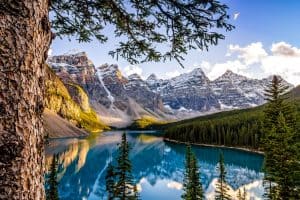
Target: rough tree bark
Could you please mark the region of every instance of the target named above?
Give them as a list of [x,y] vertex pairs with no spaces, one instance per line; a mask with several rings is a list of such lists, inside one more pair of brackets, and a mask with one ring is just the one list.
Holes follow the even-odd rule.
[[48,0],[0,0],[0,199],[20,200],[35,199],[39,200],[45,198],[43,173],[44,169],[44,154],[43,131],[41,116],[43,110],[44,64],[51,39],[51,33],[48,18]]

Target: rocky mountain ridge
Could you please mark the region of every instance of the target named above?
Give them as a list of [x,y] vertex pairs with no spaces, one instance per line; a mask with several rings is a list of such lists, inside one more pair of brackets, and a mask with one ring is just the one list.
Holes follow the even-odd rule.
[[[166,107],[172,110],[187,110],[203,112],[247,108],[257,106],[262,104],[265,102],[264,97],[264,90],[271,81],[272,77],[259,80],[260,79],[253,79],[231,72],[233,71],[228,70],[221,76],[214,80],[209,80],[205,74],[200,68],[197,68],[192,71],[173,78],[164,80],[156,78],[155,74],[151,74],[146,81],[151,89],[162,96],[163,102]],[[292,88],[293,86],[284,80],[285,84]]]
[[101,118],[106,124],[114,126],[126,126],[132,123],[134,120],[149,116],[162,120],[167,118],[160,96],[151,90],[146,82],[136,75],[132,75],[128,78],[122,75],[117,65],[112,65],[104,64],[96,68],[89,60],[86,54],[84,52],[75,54],[49,57],[48,62],[56,74],[66,85],[76,83],[85,90],[89,97],[89,101],[91,105],[101,117]]
[[[264,103],[263,90],[269,82],[270,78],[258,80],[259,79],[251,79],[228,70],[221,76],[215,80],[210,80],[200,68],[197,68],[192,71],[170,79],[158,79],[155,74],[150,75],[145,81],[139,75],[135,74],[126,77],[122,74],[117,65],[104,64],[96,68],[90,60],[85,52],[76,52],[76,53],[53,56],[48,59],[49,64],[57,76],[62,80],[65,85],[77,84],[84,90],[89,98],[89,102],[91,106],[106,124],[119,127],[128,125],[134,121],[146,117],[150,117],[161,121],[170,120],[176,120],[224,110],[253,107]],[[77,95],[68,86],[71,96]],[[290,86],[292,86],[286,82]]]

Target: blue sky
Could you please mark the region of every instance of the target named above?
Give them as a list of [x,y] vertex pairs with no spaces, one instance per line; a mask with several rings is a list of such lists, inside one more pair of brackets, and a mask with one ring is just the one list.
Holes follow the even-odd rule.
[[[56,38],[51,45],[52,55],[57,55],[65,53],[72,49],[78,49],[86,52],[95,65],[98,66],[104,63],[117,63],[120,67],[124,74],[128,75],[135,72],[141,74],[143,78],[153,73],[162,78],[166,78],[190,71],[196,67],[201,67],[212,80],[223,73],[228,69],[241,74],[254,78],[260,78],[268,76],[275,73],[281,75],[293,84],[300,84],[300,1],[298,0],[220,0],[229,6],[229,12],[232,18],[232,23],[237,27],[233,31],[226,33],[226,39],[219,42],[219,46],[213,46],[206,52],[195,50],[186,55],[183,63],[185,66],[184,70],[175,61],[163,63],[145,63],[136,66],[132,66],[123,59],[116,60],[108,55],[108,51],[115,48],[116,42],[112,39],[105,44],[101,44],[96,40],[89,43],[79,43],[72,38],[70,42],[67,38],[60,39]],[[110,35],[109,28],[105,34]],[[236,14],[236,19],[233,18]]]

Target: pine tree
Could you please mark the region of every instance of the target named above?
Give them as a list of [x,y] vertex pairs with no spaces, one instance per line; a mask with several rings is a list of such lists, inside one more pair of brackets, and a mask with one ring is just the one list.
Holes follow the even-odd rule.
[[113,165],[110,162],[107,168],[107,173],[105,178],[106,182],[106,189],[108,193],[108,200],[113,200],[115,197],[115,174]]
[[280,113],[278,119],[277,125],[273,127],[272,131],[269,134],[268,138],[272,138],[272,140],[269,144],[267,149],[266,156],[270,160],[269,165],[265,166],[266,171],[269,176],[271,181],[274,182],[272,190],[270,196],[271,198],[282,199],[296,199],[298,195],[296,192],[297,186],[297,182],[295,172],[299,171],[299,160],[297,157],[297,150],[293,144],[293,133],[290,128],[286,125],[285,119],[282,113]]
[[131,171],[131,162],[129,159],[129,153],[130,147],[127,141],[125,132],[124,134],[123,132],[121,144],[119,146],[119,154],[117,159],[117,163],[116,172],[115,172],[117,180],[115,186],[115,197],[121,199],[121,200],[134,199],[138,198],[134,191],[134,185],[132,176]]
[[299,184],[297,184],[297,170],[299,173],[299,147],[297,143],[299,144],[299,138],[296,133],[295,127],[295,115],[293,111],[293,106],[287,102],[284,96],[287,88],[279,77],[274,76],[272,82],[266,91],[266,95],[268,102],[264,111],[265,115],[264,120],[264,134],[263,147],[265,152],[264,167],[265,175],[264,179],[265,193],[265,197],[269,199],[276,199],[295,198],[297,188],[299,188]]
[[243,189],[243,196],[242,200],[246,200],[247,194],[245,186]]
[[238,191],[237,199],[240,200],[246,200],[246,197],[247,195],[245,187],[243,189],[243,193],[242,193],[240,188]]
[[224,161],[224,157],[222,151],[220,154],[218,168],[220,175],[219,173],[219,178],[217,183],[216,186],[216,192],[215,199],[218,200],[230,200],[231,198],[229,194],[228,193],[229,188],[228,188],[226,180],[226,171]]
[[278,76],[274,75],[271,82],[266,89],[264,94],[266,99],[268,103],[265,108],[264,111],[264,127],[266,131],[270,131],[277,122],[278,121],[278,117],[280,112],[285,116],[286,120],[287,123],[290,128],[295,128],[296,121],[294,109],[291,103],[287,103],[286,101],[287,97],[285,95],[286,91],[287,93],[288,86],[284,84],[283,79]]
[[202,185],[200,181],[200,175],[196,157],[194,153],[192,152],[191,147],[189,144],[186,149],[186,158],[185,165],[186,170],[184,176],[184,182],[183,186],[184,194],[182,195],[182,199],[189,200],[202,200],[203,198],[203,194]]
[[243,200],[242,193],[241,195],[241,190],[239,188],[237,198],[239,200]]
[[191,173],[192,191],[192,199],[195,200],[202,200],[203,198],[203,192],[202,185],[200,181],[200,174],[198,166],[196,157],[194,153],[192,153],[191,158]]
[[183,185],[184,194],[182,195],[182,199],[189,200],[193,199],[192,198],[192,192],[191,175],[191,157],[192,153],[191,151],[191,147],[189,144],[186,149],[185,164],[184,182]]
[[47,184],[48,186],[48,188],[46,190],[46,199],[49,200],[59,200],[58,188],[57,173],[57,157],[55,154],[52,159],[51,165],[50,168],[50,174],[47,180],[46,186]]

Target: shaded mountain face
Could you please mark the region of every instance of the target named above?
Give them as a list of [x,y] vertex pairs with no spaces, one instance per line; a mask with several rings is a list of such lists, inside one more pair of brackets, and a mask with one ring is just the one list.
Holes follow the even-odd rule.
[[210,81],[201,69],[196,69],[191,72],[184,74],[168,80],[158,80],[152,75],[146,80],[152,90],[161,95],[163,100],[164,105],[174,110],[191,110],[205,112],[213,109],[217,109],[220,107],[216,97],[210,85]]
[[[155,75],[150,75],[146,80],[150,88],[162,96],[164,105],[174,110],[194,110],[202,112],[231,109],[249,108],[263,104],[265,102],[264,97],[264,88],[271,82],[272,77],[260,80],[248,78],[244,76],[234,73],[230,69],[217,79],[212,81],[208,79],[202,70],[198,68],[189,73],[183,74],[174,78],[166,80],[157,79]],[[291,87],[293,86],[285,81],[285,84]]]
[[264,99],[263,92],[266,85],[271,81],[271,77],[262,80],[252,79],[236,74],[231,71],[227,71],[221,76],[215,80],[210,80],[200,68],[195,69],[192,71],[170,79],[158,79],[155,74],[151,74],[145,81],[138,74],[133,74],[128,77],[123,76],[117,65],[104,64],[96,68],[84,52],[73,53],[50,57],[48,62],[56,74],[65,84],[74,100],[77,101],[75,91],[72,87],[74,83],[80,86],[88,94],[90,104],[107,124],[117,126],[121,126],[128,125],[134,120],[149,116],[164,120],[173,119],[181,119],[213,112],[224,110],[246,108],[264,104]]

